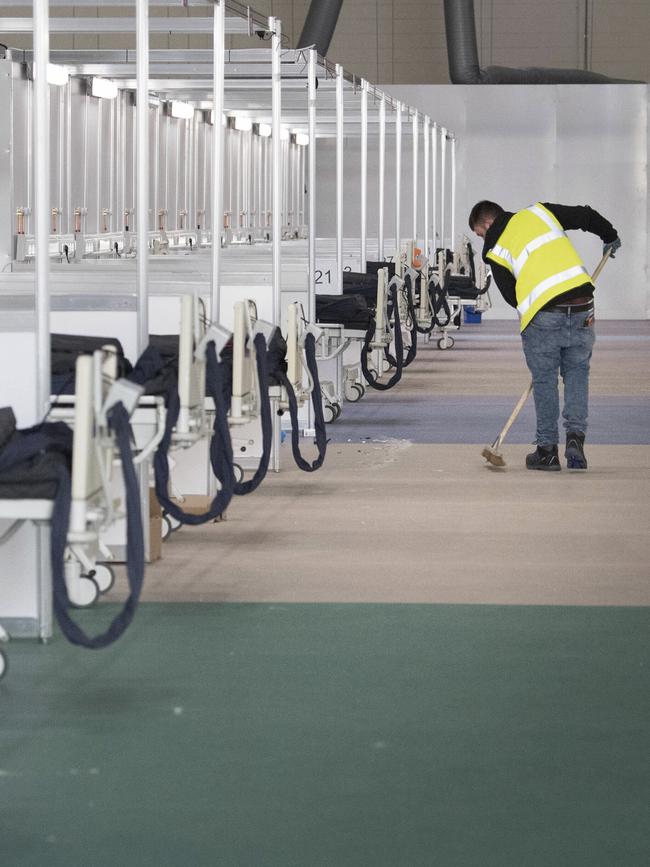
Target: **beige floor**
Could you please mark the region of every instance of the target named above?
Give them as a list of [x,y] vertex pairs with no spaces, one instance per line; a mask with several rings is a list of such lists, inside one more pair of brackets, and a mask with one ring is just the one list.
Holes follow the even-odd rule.
[[[291,466],[287,445],[282,473],[270,475],[254,495],[234,500],[223,523],[179,530],[163,547],[163,559],[148,568],[143,596],[146,600],[305,602],[390,602],[603,605],[650,605],[650,446],[589,446],[590,470],[586,473],[531,473],[522,466],[527,446],[505,444],[506,470],[492,470],[480,455],[480,447],[465,445],[414,445],[402,440],[380,443],[331,445],[322,471],[309,475]],[[527,378],[518,341],[490,337],[486,329],[474,343],[468,338],[450,353],[424,352],[403,382],[405,393],[423,392],[516,394]],[[642,334],[638,342],[603,341],[595,358],[592,393],[619,395],[648,395],[650,343]]]

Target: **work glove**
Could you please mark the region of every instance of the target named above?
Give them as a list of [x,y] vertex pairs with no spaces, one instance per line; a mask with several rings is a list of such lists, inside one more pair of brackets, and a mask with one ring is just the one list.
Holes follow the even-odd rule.
[[618,237],[611,242],[604,244],[603,249],[603,257],[609,253],[611,259],[615,258],[615,252],[623,245]]

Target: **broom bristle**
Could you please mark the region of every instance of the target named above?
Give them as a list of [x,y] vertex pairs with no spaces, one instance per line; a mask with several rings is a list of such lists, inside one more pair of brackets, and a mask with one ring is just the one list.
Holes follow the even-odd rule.
[[504,458],[501,454],[493,450],[489,447],[485,447],[482,452],[482,456],[492,465],[498,467],[505,467],[506,465]]

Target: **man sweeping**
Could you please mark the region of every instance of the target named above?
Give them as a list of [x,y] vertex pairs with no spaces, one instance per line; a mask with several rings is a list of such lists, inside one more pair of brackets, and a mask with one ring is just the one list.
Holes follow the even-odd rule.
[[599,236],[604,244],[603,254],[612,257],[621,244],[617,231],[604,217],[588,206],[569,206],[539,202],[516,213],[508,212],[492,201],[480,201],[473,207],[469,217],[469,228],[484,240],[483,259],[491,267],[494,279],[506,302],[518,310],[524,353],[532,378],[537,421],[536,430],[536,451],[526,456],[526,467],[532,470],[559,471],[561,467],[558,454],[559,433],[558,429],[559,407],[558,372],[564,381],[564,402],[563,415],[566,438],[565,458],[569,469],[587,469],[584,445],[587,430],[589,366],[595,339],[594,286],[578,253],[566,234],[566,230],[584,230]]

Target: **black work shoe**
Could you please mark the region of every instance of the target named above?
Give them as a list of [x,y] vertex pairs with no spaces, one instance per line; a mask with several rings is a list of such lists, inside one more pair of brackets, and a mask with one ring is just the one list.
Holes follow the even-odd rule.
[[561,467],[558,455],[558,447],[556,445],[546,447],[542,446],[537,446],[536,451],[526,456],[526,467],[531,470],[554,471],[560,471]]
[[588,464],[584,452],[584,447],[585,435],[577,432],[568,432],[566,440],[565,456],[567,460],[567,468],[572,469],[583,470],[587,469]]

